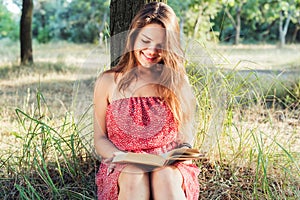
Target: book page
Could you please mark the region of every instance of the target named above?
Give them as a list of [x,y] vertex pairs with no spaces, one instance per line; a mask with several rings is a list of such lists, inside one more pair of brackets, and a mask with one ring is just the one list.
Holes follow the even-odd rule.
[[200,150],[195,149],[179,148],[180,149],[175,149],[170,151],[160,155],[166,159],[170,159],[183,158],[196,158],[205,156],[203,155],[198,151]]
[[146,165],[155,166],[161,166],[168,165],[173,163],[177,160],[178,161],[192,160],[199,159],[205,155],[200,154],[199,150],[195,149],[189,149],[181,148],[179,149],[175,149],[160,155],[151,154],[143,153],[134,153],[130,152],[126,153],[121,152],[119,153],[114,157],[112,162],[117,163],[129,163]]
[[114,157],[112,162],[117,163],[131,163],[148,165],[157,166],[162,166],[164,165],[166,160],[162,157],[159,155],[150,154],[144,153],[133,153],[129,152],[127,153],[122,153],[118,154]]

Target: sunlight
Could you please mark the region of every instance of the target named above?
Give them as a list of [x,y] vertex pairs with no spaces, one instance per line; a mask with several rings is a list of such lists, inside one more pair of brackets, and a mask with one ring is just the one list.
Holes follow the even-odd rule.
[[7,8],[10,12],[17,14],[18,14],[22,11],[21,10],[12,0],[4,0],[3,3]]

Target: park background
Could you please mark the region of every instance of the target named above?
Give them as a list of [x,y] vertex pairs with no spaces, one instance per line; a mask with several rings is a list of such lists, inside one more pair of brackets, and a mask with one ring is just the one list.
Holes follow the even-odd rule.
[[[168,0],[167,2],[175,11],[179,18],[187,59],[186,67],[198,101],[197,120],[197,140],[195,147],[207,152],[207,158],[197,162],[201,172],[199,176],[200,192],[200,199],[300,199],[300,193],[300,104],[300,0],[280,1],[259,0],[241,1],[202,1],[192,0],[182,1]],[[121,13],[125,1],[130,8],[130,1],[80,0],[0,0],[0,148],[0,199],[96,199],[96,191],[94,179],[100,161],[92,150],[90,109],[94,80],[101,71],[110,67],[110,18]],[[33,3],[31,32],[32,58],[21,57],[20,24],[23,4]],[[116,14],[111,15],[112,3],[119,5]]]

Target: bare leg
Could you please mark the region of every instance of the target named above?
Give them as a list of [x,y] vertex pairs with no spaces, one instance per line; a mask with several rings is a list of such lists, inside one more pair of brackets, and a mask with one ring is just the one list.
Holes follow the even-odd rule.
[[125,167],[119,177],[118,183],[119,187],[119,195],[118,199],[121,200],[149,200],[150,196],[150,195],[149,174],[140,168],[137,167],[133,165],[127,165],[129,166]]
[[151,175],[151,181],[152,193],[154,197],[154,199],[161,200],[159,199],[168,200],[186,200],[186,198],[184,192],[182,188],[183,179],[181,174],[179,170],[175,167],[171,166],[167,166],[169,167],[164,167],[160,169],[153,171]]

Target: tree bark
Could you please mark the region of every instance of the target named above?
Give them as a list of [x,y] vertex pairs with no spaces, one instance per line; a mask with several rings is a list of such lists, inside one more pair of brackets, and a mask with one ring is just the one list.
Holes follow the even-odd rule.
[[234,44],[237,45],[239,44],[240,40],[241,23],[241,13],[244,2],[241,2],[237,5],[236,10],[236,16],[234,20],[233,16],[230,13],[227,8],[225,8],[225,12],[229,18],[232,23],[233,27],[234,26],[236,33],[235,32],[235,37]]
[[236,29],[235,41],[235,45],[238,45],[240,41],[240,37],[241,25],[241,13],[242,5],[239,5],[236,12],[237,12],[236,17],[236,25],[235,29]]
[[32,28],[31,30],[32,25],[33,5],[33,0],[23,0],[22,9],[22,13],[20,23],[20,36],[21,60],[21,64],[25,64],[25,65],[34,63],[33,62],[32,43]]
[[291,19],[291,13],[289,13],[285,22],[285,25],[283,21],[284,21],[283,11],[280,12],[279,30],[280,44],[280,48],[283,48],[285,46],[286,42],[286,36],[288,29],[289,24]]
[[[224,10],[226,14],[230,20],[235,30],[237,29],[237,25],[235,20],[226,7],[225,10]],[[236,35],[235,37],[235,41],[234,42],[236,41]]]
[[[123,52],[125,46],[126,32],[128,29],[130,25],[132,20],[138,11],[146,4],[155,1],[153,0],[111,0],[110,7],[110,39],[111,67],[115,66],[118,63],[119,59]],[[162,0],[158,2],[165,2],[166,4],[166,0]]]
[[298,25],[297,24],[293,33],[292,39],[292,43],[296,43],[297,37],[297,35],[300,29],[300,26]]

